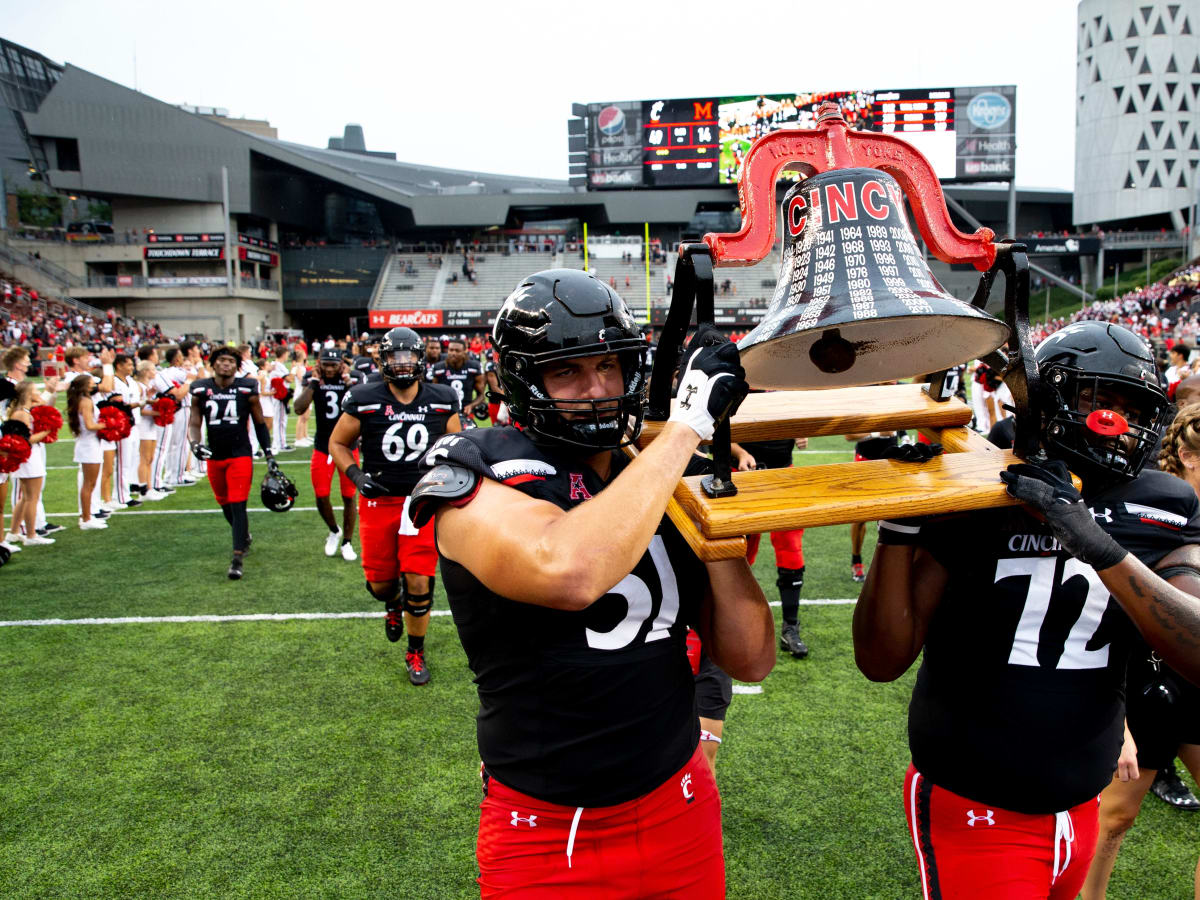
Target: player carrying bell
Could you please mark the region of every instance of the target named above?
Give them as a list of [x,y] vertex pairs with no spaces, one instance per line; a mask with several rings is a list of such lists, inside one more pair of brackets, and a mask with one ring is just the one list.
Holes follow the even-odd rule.
[[[382,380],[356,385],[347,392],[342,414],[329,439],[329,450],[338,469],[357,486],[360,494],[359,513],[362,562],[369,592],[386,606],[385,630],[389,641],[399,641],[407,624],[409,636],[405,662],[411,684],[425,685],[431,676],[425,662],[424,639],[432,606],[437,557],[432,522],[419,529],[414,526],[409,515],[409,495],[422,474],[417,465],[431,445],[444,433],[460,431],[458,395],[449,387],[424,382],[425,343],[414,330],[398,326],[384,334],[379,355]],[[362,469],[358,465],[351,449],[361,441]]]

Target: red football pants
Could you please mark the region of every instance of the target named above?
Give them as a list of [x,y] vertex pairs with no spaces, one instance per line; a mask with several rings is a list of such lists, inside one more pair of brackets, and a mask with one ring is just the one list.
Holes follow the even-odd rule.
[[482,898],[625,900],[687,897],[691,900],[718,900],[726,895],[719,794],[710,768],[698,746],[688,764],[647,795],[620,805],[596,808],[572,808],[540,801],[490,779],[481,812],[477,850]]
[[220,460],[212,459],[207,461],[207,476],[217,502],[221,506],[235,502],[242,502],[248,500],[253,471],[253,460],[249,455]]
[[416,529],[408,514],[409,497],[383,497],[372,499],[363,498],[360,493],[358,524],[364,573],[366,580],[377,583],[397,580],[401,572],[430,577],[436,574],[438,558],[434,538],[435,524],[433,518],[421,529]]
[[[314,450],[310,463],[310,478],[314,491],[315,498],[329,498],[331,491],[332,477],[336,467],[330,454]],[[339,470],[339,484],[342,498],[352,498],[356,492],[356,485]],[[356,464],[359,460],[358,449],[351,452]]]
[[[805,567],[802,544],[804,529],[790,530],[770,533],[771,542],[775,550],[777,568],[798,569]],[[755,561],[760,542],[761,535],[757,534],[747,535],[747,562],[752,565]]]
[[1098,799],[1089,800],[1063,813],[1032,815],[991,808],[931,784],[910,763],[905,780],[906,819],[914,842],[924,900],[967,898],[974,900],[1072,900],[1081,890],[1095,852],[1098,830]]

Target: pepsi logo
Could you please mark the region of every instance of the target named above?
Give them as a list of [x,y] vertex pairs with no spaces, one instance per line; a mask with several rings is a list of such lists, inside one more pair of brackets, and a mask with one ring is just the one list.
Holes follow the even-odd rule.
[[625,113],[616,105],[611,105],[602,109],[597,116],[597,127],[602,134],[608,136],[614,136],[623,132],[625,125]]

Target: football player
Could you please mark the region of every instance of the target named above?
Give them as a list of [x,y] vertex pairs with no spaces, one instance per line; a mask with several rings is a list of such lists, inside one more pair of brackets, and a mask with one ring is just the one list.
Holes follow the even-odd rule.
[[712,659],[736,679],[760,681],[774,663],[773,616],[744,558],[702,565],[663,513],[698,445],[739,402],[746,389],[736,347],[709,325],[697,331],[685,360],[678,403],[660,435],[632,462],[616,449],[637,437],[644,406],[644,339],[621,297],[590,273],[559,268],[531,275],[508,297],[497,317],[493,337],[500,354],[500,377],[514,421],[521,426],[477,429],[443,438],[425,458],[432,468],[414,491],[415,521],[423,524],[436,514],[438,549],[452,613],[480,693],[477,733],[485,783],[477,850],[482,896],[560,896],[723,897],[725,890],[719,800],[711,768],[699,748],[700,730],[685,643],[688,624],[695,624]]
[[[1190,594],[1200,570],[1200,503],[1187,484],[1162,472],[1142,469],[1168,408],[1151,353],[1141,339],[1117,325],[1080,321],[1053,334],[1037,348],[1036,359],[1044,392],[1041,443],[1047,458],[1015,465],[999,475],[1022,505],[936,519],[880,523],[877,549],[853,617],[856,664],[872,681],[894,681],[925,651],[908,712],[911,756],[904,799],[924,896],[1075,898],[1084,881],[1098,839],[1097,795],[1110,782],[1123,743],[1125,666],[1137,631],[1168,665],[1190,681],[1200,681],[1200,601]],[[1071,483],[1067,466],[1083,479],[1082,496]]]
[[362,355],[355,357],[349,366],[357,382],[365,382],[374,376],[378,377],[380,372],[379,359],[379,348],[380,340],[379,336],[366,333],[361,336],[360,345],[363,351]]
[[486,402],[486,394],[484,374],[478,362],[468,356],[465,342],[460,338],[451,338],[448,343],[446,360],[434,364],[432,371],[432,381],[436,384],[448,385],[454,390],[458,398],[460,409],[464,416],[470,417],[477,406]]
[[[221,345],[211,352],[208,362],[214,376],[195,380],[189,389],[194,402],[188,424],[189,445],[197,459],[206,461],[208,478],[216,499],[232,529],[233,555],[227,574],[230,579],[237,580],[243,577],[243,558],[251,543],[248,525],[247,504],[253,473],[253,460],[248,428],[251,422],[270,469],[277,472],[278,468],[271,451],[271,442],[260,403],[257,379],[237,377],[240,359],[236,349]],[[202,424],[207,432],[207,445],[202,440]]]
[[[339,471],[339,482],[343,508],[342,527],[338,527],[330,499],[332,480],[335,466],[329,447],[329,439],[340,416],[343,399],[354,382],[341,350],[331,346],[321,351],[316,373],[308,378],[295,401],[295,409],[298,417],[315,405],[316,435],[310,466],[310,474],[318,511],[330,531],[323,550],[328,558],[340,552],[346,561],[358,559],[351,542],[357,517],[355,484]],[[358,452],[356,448],[353,452],[354,461],[358,463]]]
[[[342,412],[328,441],[336,468],[358,488],[362,563],[369,593],[385,604],[385,631],[389,641],[399,641],[407,627],[409,637],[405,658],[409,681],[414,685],[424,685],[431,679],[423,648],[432,606],[437,559],[431,522],[418,529],[411,520],[409,496],[420,477],[419,463],[425,453],[442,434],[460,431],[457,395],[448,386],[427,384],[423,379],[424,342],[414,330],[400,326],[387,332],[378,346],[382,379],[353,386],[346,395]],[[352,448],[361,444],[361,469]]]

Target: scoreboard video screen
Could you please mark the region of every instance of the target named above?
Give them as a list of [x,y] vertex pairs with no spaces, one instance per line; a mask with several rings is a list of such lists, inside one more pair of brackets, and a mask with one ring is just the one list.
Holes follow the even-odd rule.
[[644,136],[643,145],[644,183],[649,186],[684,185],[706,185],[715,183],[718,152],[717,98],[695,99],[646,101],[643,105]]
[[[850,128],[891,134],[909,142],[928,159],[940,179],[948,181],[993,180],[1011,177],[1015,155],[1015,86],[970,88],[917,88],[769,94],[589,104],[586,125],[589,151],[587,183],[590,189],[649,187],[699,187],[738,183],[745,154],[755,139],[778,129],[813,129],[818,107],[826,101],[837,102]],[[640,172],[634,162],[640,130]],[[797,177],[785,170],[783,177]]]

